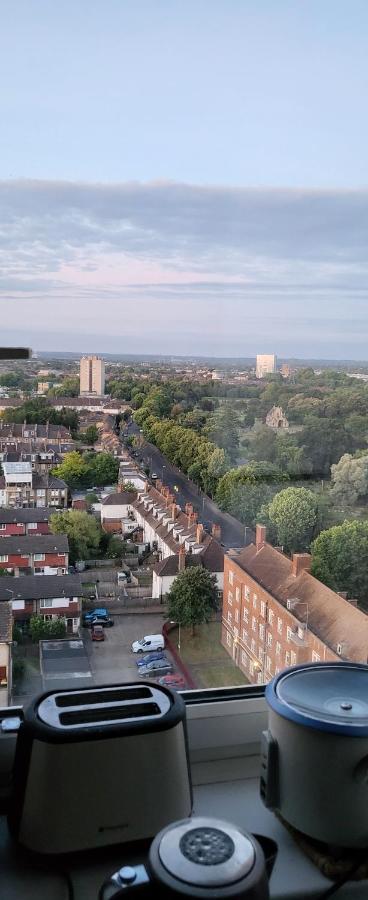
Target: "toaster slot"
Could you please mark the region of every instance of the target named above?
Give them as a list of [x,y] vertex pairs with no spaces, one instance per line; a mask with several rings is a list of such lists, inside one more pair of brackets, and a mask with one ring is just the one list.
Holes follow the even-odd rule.
[[70,710],[59,714],[60,725],[69,726],[73,726],[95,724],[102,722],[116,721],[137,718],[141,719],[161,714],[161,708],[155,703],[144,703],[99,708],[86,708],[79,710]]

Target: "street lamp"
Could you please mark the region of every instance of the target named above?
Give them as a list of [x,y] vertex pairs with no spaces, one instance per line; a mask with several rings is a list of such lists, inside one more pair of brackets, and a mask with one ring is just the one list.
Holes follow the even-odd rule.
[[165,470],[166,466],[164,463],[162,466],[162,482],[163,480],[164,474],[163,474],[164,472],[164,468]]
[[179,651],[180,651],[181,643],[181,623],[173,620],[170,620],[170,624],[177,625],[178,625],[178,641],[177,646]]

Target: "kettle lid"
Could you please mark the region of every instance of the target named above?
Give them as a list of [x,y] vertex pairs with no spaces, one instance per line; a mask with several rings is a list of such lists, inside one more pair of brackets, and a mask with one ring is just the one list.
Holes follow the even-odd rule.
[[266,700],[271,708],[285,718],[313,729],[357,736],[368,736],[368,664],[338,663],[315,663],[298,666],[280,673],[275,679],[266,686]]

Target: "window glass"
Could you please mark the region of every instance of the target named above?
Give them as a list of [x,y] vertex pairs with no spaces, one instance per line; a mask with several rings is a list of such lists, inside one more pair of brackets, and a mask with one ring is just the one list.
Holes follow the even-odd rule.
[[[61,641],[77,659],[79,638],[92,684],[138,679],[140,653],[165,651],[167,665],[189,685],[200,689],[267,682],[283,666],[336,659],[366,663],[368,638],[368,367],[366,124],[364,114],[365,30],[346,4],[331,23],[330,4],[298,4],[298,17],[288,4],[267,3],[267,28],[262,4],[229,2],[169,4],[167,16],[157,15],[156,5],[145,2],[144,27],[139,3],[93,4],[87,30],[81,4],[41,4],[8,0],[1,18],[3,82],[0,169],[0,322],[6,358],[0,358],[0,601],[11,614],[14,639],[3,642],[14,673],[9,701],[29,701],[31,692],[52,685],[42,655],[42,640]],[[105,623],[104,642],[91,641],[91,614],[98,609]],[[13,348],[31,345],[29,359],[15,358]],[[14,59],[14,29],[18,6],[22,9]]]

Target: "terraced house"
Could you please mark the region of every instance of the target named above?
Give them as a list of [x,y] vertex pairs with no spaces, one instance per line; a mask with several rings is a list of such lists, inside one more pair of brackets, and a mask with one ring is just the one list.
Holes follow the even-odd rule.
[[0,569],[16,576],[23,575],[65,575],[68,571],[68,558],[69,550],[68,539],[65,534],[33,535],[0,537]]

